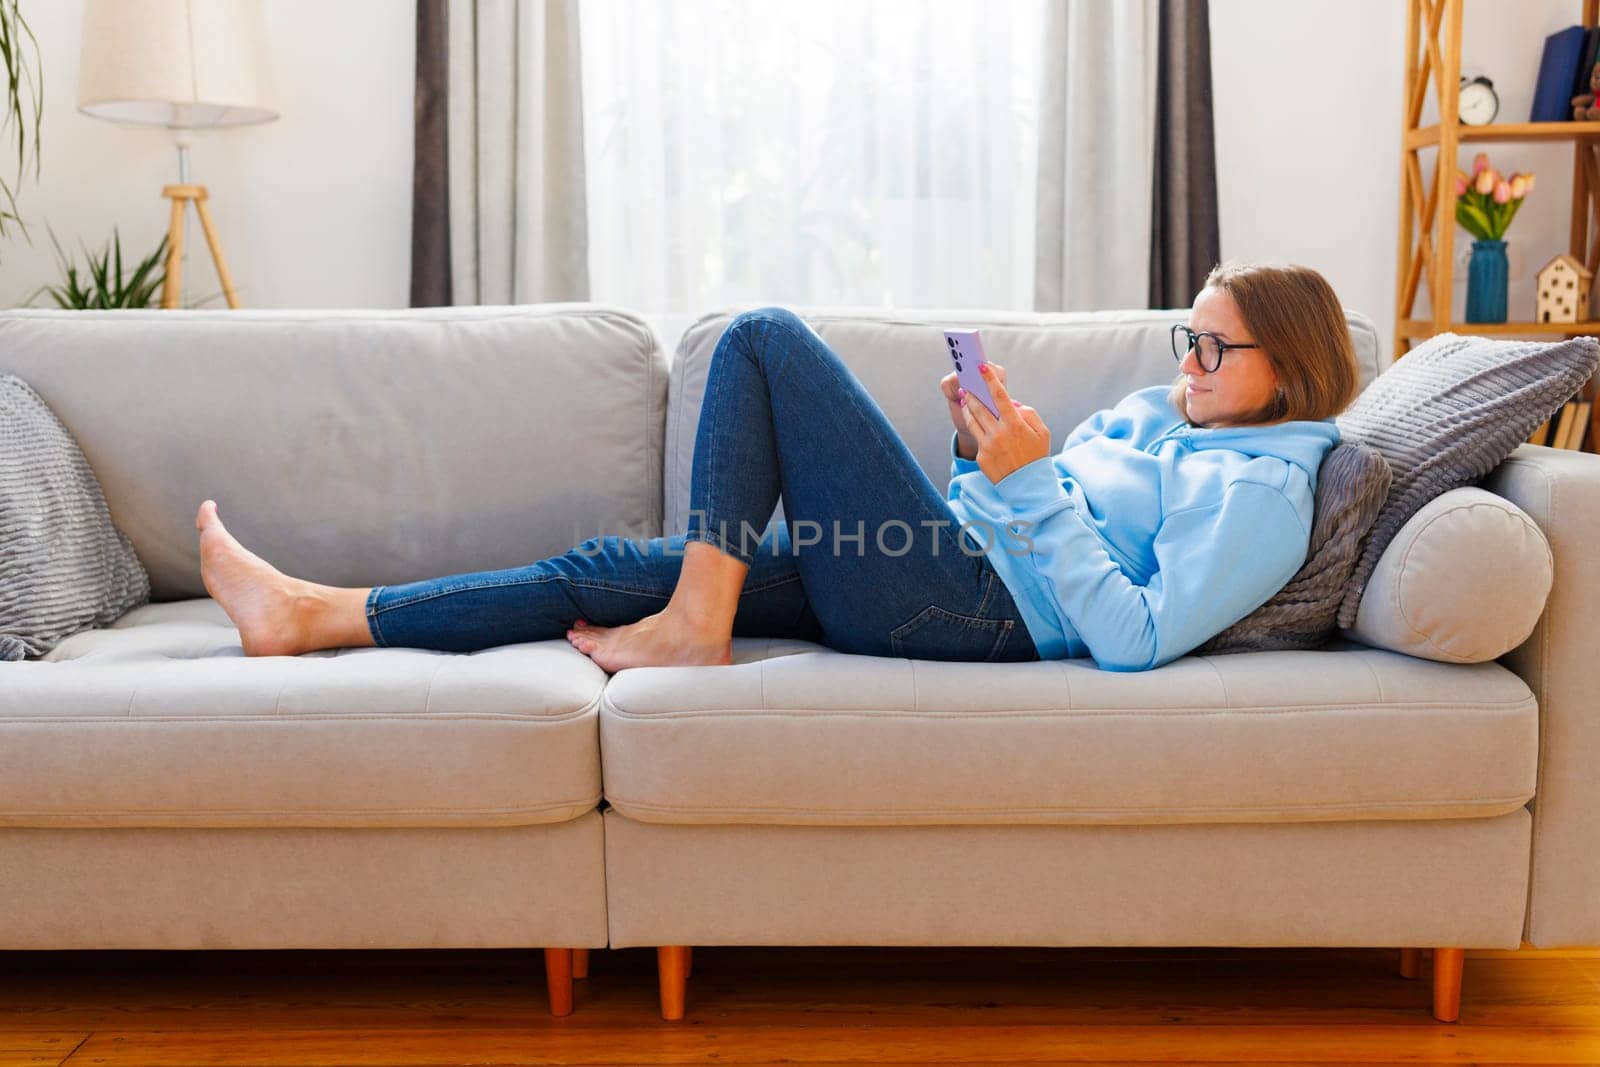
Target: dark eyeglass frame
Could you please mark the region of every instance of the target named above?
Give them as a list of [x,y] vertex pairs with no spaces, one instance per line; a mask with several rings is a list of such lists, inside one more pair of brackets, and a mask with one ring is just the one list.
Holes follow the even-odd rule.
[[[1175,324],[1171,330],[1171,340],[1174,357],[1180,363],[1191,348],[1196,350],[1197,360],[1206,373],[1214,373],[1220,368],[1224,354],[1232,349],[1254,349],[1262,347],[1255,343],[1231,343],[1225,341],[1215,333],[1207,331],[1197,332],[1182,324]],[[1217,345],[1215,362],[1208,366],[1204,357],[1204,350],[1196,347],[1201,337],[1208,337]],[[1180,335],[1184,337],[1180,343]]]

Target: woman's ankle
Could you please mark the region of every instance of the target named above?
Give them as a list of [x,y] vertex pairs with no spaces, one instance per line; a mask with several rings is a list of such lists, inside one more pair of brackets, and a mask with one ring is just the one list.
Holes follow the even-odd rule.
[[366,616],[366,603],[371,589],[324,586],[306,582],[295,594],[293,614],[307,651],[334,648],[376,646]]
[[676,586],[665,611],[681,624],[691,627],[701,635],[730,637],[744,579],[749,569],[748,564],[705,542],[692,542],[686,545],[684,563]]

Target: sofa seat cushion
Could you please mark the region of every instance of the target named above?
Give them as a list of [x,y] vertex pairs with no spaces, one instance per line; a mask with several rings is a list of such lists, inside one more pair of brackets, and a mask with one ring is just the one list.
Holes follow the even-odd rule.
[[562,641],[510,645],[465,656],[390,647],[332,650],[291,657],[244,658],[236,631],[214,600],[145,604],[105,628],[85,631],[63,640],[45,659],[6,665],[0,673],[0,826],[362,827],[499,826],[562,822],[594,810],[600,799],[597,706],[607,675]]
[[846,655],[819,648],[766,658],[737,640],[735,666],[630,669],[617,673],[606,690],[599,715],[607,801],[623,815],[641,822],[844,825],[1225,823],[1490,817],[1521,808],[1534,792],[1537,752],[1536,700],[1520,678],[1496,663],[1445,664],[1363,647],[1341,638],[1324,650],[1253,652],[1214,657],[1188,656],[1148,672],[1103,672],[1086,660],[995,664],[934,662]]

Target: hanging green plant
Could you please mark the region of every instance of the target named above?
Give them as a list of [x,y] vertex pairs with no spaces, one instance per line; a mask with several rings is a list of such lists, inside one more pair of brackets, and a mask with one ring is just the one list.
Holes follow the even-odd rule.
[[31,161],[34,179],[38,179],[40,160],[40,135],[43,101],[43,71],[38,43],[20,8],[20,0],[0,0],[0,61],[4,66],[6,97],[0,121],[0,134],[8,144],[14,141],[17,167],[15,177],[10,179],[0,171],[0,238],[9,236],[13,225],[27,237],[27,229],[18,212],[16,199]]

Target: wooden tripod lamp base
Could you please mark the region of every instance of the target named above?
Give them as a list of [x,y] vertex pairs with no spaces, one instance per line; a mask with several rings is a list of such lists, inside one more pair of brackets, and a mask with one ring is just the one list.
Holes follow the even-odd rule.
[[179,308],[182,279],[183,241],[186,205],[193,202],[229,308],[237,309],[239,305],[235,289],[207,205],[208,192],[204,186],[191,184],[165,185],[161,194],[172,201],[168,238],[165,279],[162,292],[161,307],[165,309]]

